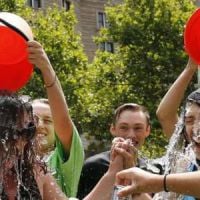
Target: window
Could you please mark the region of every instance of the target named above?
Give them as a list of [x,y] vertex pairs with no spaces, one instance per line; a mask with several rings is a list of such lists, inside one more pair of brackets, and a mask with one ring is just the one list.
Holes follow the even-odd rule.
[[70,5],[71,3],[70,2],[66,0],[62,0],[62,4],[63,8],[67,11],[70,9]]
[[111,42],[104,42],[100,44],[100,49],[103,51],[107,51],[113,53],[114,53],[114,44]]
[[31,7],[36,9],[41,8],[41,0],[29,0],[29,4]]
[[97,27],[99,28],[103,27],[107,27],[108,25],[107,21],[106,20],[106,16],[104,12],[98,12],[97,19]]

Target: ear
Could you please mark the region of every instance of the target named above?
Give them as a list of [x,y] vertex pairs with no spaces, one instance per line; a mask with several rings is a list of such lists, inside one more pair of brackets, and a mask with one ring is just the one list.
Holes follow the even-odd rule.
[[151,129],[151,126],[149,124],[146,131],[145,137],[148,137],[150,133]]
[[112,123],[110,127],[110,132],[112,136],[115,136],[115,127]]

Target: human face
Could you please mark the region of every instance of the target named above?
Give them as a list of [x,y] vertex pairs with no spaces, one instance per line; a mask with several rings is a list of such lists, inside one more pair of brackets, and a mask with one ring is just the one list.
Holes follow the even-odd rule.
[[111,125],[111,126],[110,130],[112,135],[116,137],[121,137],[125,139],[131,139],[131,140],[133,144],[136,148],[140,148],[143,144],[145,140],[145,138],[149,135],[150,131],[150,127],[147,123],[147,120],[145,115],[142,111],[138,111],[124,110],[120,115],[118,119],[114,125]]
[[37,132],[36,138],[39,144],[39,148],[42,154],[43,153],[47,153],[53,150],[55,142],[55,138],[53,122],[51,113],[49,105],[41,102],[36,102],[32,104],[33,108],[33,112],[35,116],[37,123],[37,129],[36,134]]
[[200,159],[200,141],[197,141],[193,139],[193,132],[194,124],[198,119],[199,121],[200,111],[200,106],[194,103],[188,103],[186,107],[185,120],[185,124],[186,132],[188,140],[193,142],[193,148],[197,158]]

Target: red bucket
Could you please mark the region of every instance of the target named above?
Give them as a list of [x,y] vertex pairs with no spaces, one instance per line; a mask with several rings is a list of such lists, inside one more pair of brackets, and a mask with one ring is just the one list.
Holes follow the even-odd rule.
[[187,22],[186,25],[184,33],[184,43],[185,49],[189,56],[195,60],[197,64],[200,64],[200,9],[197,9],[192,15]]
[[27,44],[27,40],[32,40],[33,36],[32,32],[29,26],[26,21],[17,15],[5,12],[0,12],[0,89],[3,90],[16,91],[23,87],[27,83],[30,78],[33,71],[33,66],[28,60]]

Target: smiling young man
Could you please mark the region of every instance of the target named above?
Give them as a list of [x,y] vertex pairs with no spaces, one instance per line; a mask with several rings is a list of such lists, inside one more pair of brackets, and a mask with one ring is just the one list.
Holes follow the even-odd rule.
[[[112,136],[121,138],[122,141],[128,139],[129,142],[122,146],[119,146],[126,150],[125,152],[130,159],[128,159],[128,163],[125,164],[124,168],[129,168],[135,166],[140,167],[145,164],[141,160],[137,158],[137,153],[134,153],[136,149],[140,149],[144,143],[146,138],[150,135],[150,124],[149,120],[150,120],[149,114],[145,107],[137,104],[132,103],[128,103],[120,106],[116,109],[113,118],[113,122],[110,128],[110,133],[111,131]],[[106,151],[88,158],[85,162],[81,175],[78,192],[78,198],[82,199],[85,196],[91,191],[103,175],[107,172],[110,162],[110,151]]]

